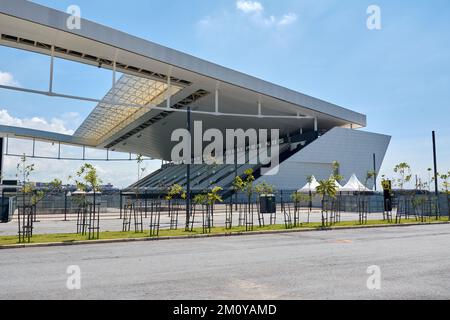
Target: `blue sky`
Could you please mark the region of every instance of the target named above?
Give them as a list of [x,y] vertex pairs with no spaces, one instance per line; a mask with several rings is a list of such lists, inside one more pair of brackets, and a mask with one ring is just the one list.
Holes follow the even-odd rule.
[[[40,0],[34,2],[65,11],[68,6],[74,4],[79,6],[83,17],[158,43],[264,79],[363,113],[369,117],[367,130],[392,135],[393,139],[382,172],[391,177],[394,164],[404,161],[411,163],[414,172],[426,177],[426,169],[432,166],[431,131],[437,130],[440,171],[450,171],[450,111],[450,3],[446,0],[423,1],[305,0],[261,0],[241,5],[236,0],[192,1],[138,0],[118,1],[50,0]],[[0,91],[0,108],[16,121],[26,123],[38,116],[50,126],[63,126],[65,130],[74,130],[92,108],[92,104]],[[46,89],[48,74],[48,58],[8,49],[0,48],[0,72],[10,74],[19,85]],[[87,96],[102,96],[110,84],[110,74],[71,63],[59,61],[56,68],[57,91],[70,92],[75,87]],[[372,32],[366,28],[367,7],[374,4],[381,8],[382,30]],[[104,173],[116,170],[118,165],[102,164]],[[156,168],[158,163],[150,163],[148,170]],[[8,161],[8,169],[13,170],[12,160]],[[129,180],[115,180],[125,185]]]

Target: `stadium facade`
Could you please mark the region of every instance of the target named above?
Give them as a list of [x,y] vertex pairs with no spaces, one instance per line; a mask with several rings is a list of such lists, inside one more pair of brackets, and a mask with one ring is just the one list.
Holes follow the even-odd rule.
[[[272,183],[279,189],[295,189],[304,185],[308,175],[315,175],[319,180],[330,177],[333,162],[338,161],[341,165],[340,174],[348,178],[355,173],[363,182],[369,170],[379,171],[390,141],[390,136],[362,131],[367,124],[365,115],[191,56],[84,19],[79,19],[77,28],[68,23],[73,17],[63,12],[22,0],[0,0],[0,45],[49,56],[49,89],[43,91],[1,85],[0,89],[91,102],[97,105],[72,136],[17,127],[0,126],[0,136],[10,137],[137,154],[167,161],[160,169],[131,186],[157,190],[174,183],[187,185],[187,164],[172,164],[171,152],[177,143],[169,138],[175,130],[186,127],[188,113],[192,122],[201,121],[204,130],[215,129],[225,134],[227,129],[279,130],[279,165],[277,174],[261,176],[262,164],[243,163],[214,165],[194,164],[189,166],[191,189],[201,190],[215,184],[228,189],[236,176],[242,175],[246,169],[253,168],[259,181]],[[102,99],[64,94],[53,90],[53,68],[55,59],[64,59],[112,71],[112,87]],[[249,154],[249,147],[245,143],[235,147]],[[202,156],[193,149],[192,158]]]

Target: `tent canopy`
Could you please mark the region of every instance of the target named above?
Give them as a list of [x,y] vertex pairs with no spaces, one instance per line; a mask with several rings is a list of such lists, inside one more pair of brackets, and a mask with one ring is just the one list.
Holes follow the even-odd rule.
[[[307,183],[304,187],[298,190],[298,192],[303,193],[308,193],[310,192],[315,193],[316,191],[316,189],[319,185],[319,183],[315,177],[316,176],[312,176],[312,181],[311,183]],[[343,188],[335,179],[334,182],[338,192]]]
[[334,180],[334,181],[337,191],[338,192],[342,191],[343,186],[342,188],[342,186],[338,181]]
[[353,174],[345,186],[341,187],[342,188],[338,191],[345,192],[362,192],[371,191],[359,181],[355,174]]
[[312,176],[312,181],[311,183],[307,183],[304,187],[298,190],[298,192],[303,193],[316,192],[316,189],[318,185],[319,187],[319,183],[315,177],[316,176]]

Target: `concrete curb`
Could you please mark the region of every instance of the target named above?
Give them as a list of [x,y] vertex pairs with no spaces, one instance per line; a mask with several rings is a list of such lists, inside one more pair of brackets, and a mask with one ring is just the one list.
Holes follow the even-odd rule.
[[428,222],[426,223],[416,223],[384,225],[347,226],[335,227],[324,229],[311,228],[287,230],[274,230],[260,231],[240,232],[213,234],[202,234],[179,236],[166,236],[151,238],[132,238],[122,239],[88,240],[68,242],[41,243],[31,244],[0,245],[0,250],[14,249],[33,248],[64,246],[89,245],[134,242],[142,242],[155,241],[193,239],[215,238],[260,235],[283,234],[307,232],[322,232],[338,230],[372,229],[388,228],[437,225],[450,224],[450,222]]

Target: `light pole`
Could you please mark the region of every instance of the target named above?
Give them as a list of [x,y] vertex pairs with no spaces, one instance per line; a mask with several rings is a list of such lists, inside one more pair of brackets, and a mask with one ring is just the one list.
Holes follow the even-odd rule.
[[435,131],[432,132],[433,150],[434,169],[435,191],[437,197],[438,195],[439,197],[438,181],[438,177],[437,162],[436,143],[436,135]]

